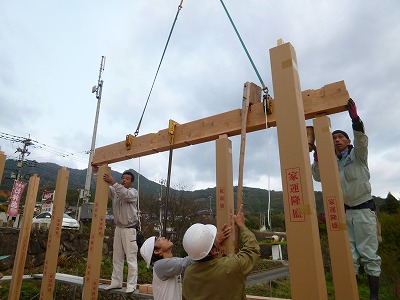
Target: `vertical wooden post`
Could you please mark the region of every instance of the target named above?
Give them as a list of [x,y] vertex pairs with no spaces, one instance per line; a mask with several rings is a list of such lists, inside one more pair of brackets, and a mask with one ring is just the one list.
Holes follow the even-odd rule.
[[315,201],[311,172],[303,104],[297,67],[297,61],[294,49],[289,42],[270,49],[270,55],[273,85],[276,108],[276,118],[280,157],[283,195],[286,229],[288,242],[289,268],[292,295],[292,299],[327,299],[327,294],[317,220]]
[[84,280],[83,300],[93,299],[94,300],[98,298],[98,289],[101,265],[103,243],[105,227],[105,220],[109,191],[109,184],[103,180],[103,174],[110,174],[111,170],[107,165],[100,166],[97,178],[95,198],[89,244],[88,255],[85,279]]
[[10,284],[9,295],[8,300],[20,299],[20,291],[22,284],[22,279],[24,274],[24,270],[28,248],[33,215],[35,206],[39,183],[40,179],[37,174],[30,177],[29,182],[26,198],[24,210],[24,219],[21,226],[19,235],[17,248],[14,262],[11,282]]
[[314,121],[314,131],[318,148],[318,157],[322,188],[330,253],[331,262],[336,299],[359,299],[358,290],[348,236],[346,222],[343,197],[334,148],[329,119],[326,115],[318,115]]
[[45,261],[44,262],[42,283],[41,286],[40,299],[45,300],[52,300],[55,286],[55,281],[60,243],[64,210],[68,185],[69,173],[66,167],[62,167],[58,172],[55,191],[55,196],[53,204],[52,215],[51,221],[48,233],[48,237]]
[[0,151],[0,183],[1,185],[3,173],[5,165],[6,160],[6,156],[3,151]]
[[228,226],[232,226],[233,231],[231,235],[220,250],[220,255],[225,254],[233,254],[235,250],[236,239],[234,221],[234,204],[233,181],[232,152],[232,142],[229,140],[227,135],[221,135],[217,141],[216,139],[216,196],[217,228],[221,229],[225,222]]

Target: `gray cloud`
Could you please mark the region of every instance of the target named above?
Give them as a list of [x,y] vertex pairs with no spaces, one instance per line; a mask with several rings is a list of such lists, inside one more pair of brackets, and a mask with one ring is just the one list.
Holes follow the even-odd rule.
[[[20,136],[30,134],[39,141],[67,151],[81,152],[90,148],[97,99],[91,93],[91,87],[97,83],[101,55],[108,57],[103,75],[104,85],[97,139],[97,147],[122,141],[126,135],[135,131],[151,86],[178,4],[172,1],[102,3],[93,1],[63,4],[46,1],[39,3],[23,3],[9,3],[0,10],[0,41],[4,46],[0,51],[0,127],[2,131]],[[398,38],[400,7],[399,1],[371,2],[342,0],[333,2],[297,1],[282,1],[263,2],[252,0],[245,3],[225,3],[265,83],[273,96],[269,57],[269,49],[275,47],[278,38],[292,43],[296,50],[302,89],[315,89],[332,82],[344,80],[351,96],[355,99],[370,139],[370,165],[374,195],[385,196],[390,190],[396,197],[400,196],[397,153],[400,132],[394,124],[395,114],[399,107],[398,79],[400,74],[400,43]],[[169,118],[184,123],[241,107],[243,83],[249,81],[260,84],[220,4],[214,1],[184,2],[142,123],[140,134],[154,133],[167,127]],[[269,178],[271,189],[281,190],[279,153],[275,128],[248,134],[246,149],[244,185],[267,188]],[[215,186],[215,141],[174,151],[172,181],[195,189]],[[140,167],[143,174],[154,181],[167,177],[168,153],[140,158]],[[56,155],[45,158],[70,167],[87,168],[86,155],[79,158],[64,158]],[[333,127],[351,131],[351,124],[346,113],[330,116]],[[237,181],[240,139],[232,136],[235,185]],[[111,165],[116,169],[139,168],[139,159]],[[8,141],[0,140],[0,145],[8,156],[14,152]]]

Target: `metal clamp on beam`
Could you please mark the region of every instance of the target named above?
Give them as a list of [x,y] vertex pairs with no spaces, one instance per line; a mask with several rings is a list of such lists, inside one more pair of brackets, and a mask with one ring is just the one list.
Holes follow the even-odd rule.
[[170,145],[173,145],[174,141],[175,126],[180,124],[176,122],[171,119],[170,118],[169,123],[168,129],[169,141]]
[[263,97],[264,109],[267,113],[268,114],[272,114],[273,111],[272,106],[272,101],[271,101],[272,99],[268,93],[264,94]]
[[129,150],[131,149],[133,143],[134,137],[133,135],[129,134],[127,136],[126,134],[125,146],[126,144],[126,149]]

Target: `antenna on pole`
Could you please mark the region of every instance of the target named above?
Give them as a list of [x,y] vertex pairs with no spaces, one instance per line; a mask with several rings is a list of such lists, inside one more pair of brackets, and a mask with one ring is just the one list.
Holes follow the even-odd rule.
[[[92,93],[96,93],[97,102],[97,106],[94,126],[91,146],[89,159],[86,177],[85,186],[84,190],[81,190],[78,201],[78,207],[79,205],[79,199],[83,199],[83,203],[88,203],[90,198],[90,190],[92,170],[91,164],[94,155],[97,131],[98,120],[100,108],[101,99],[103,86],[102,74],[104,70],[106,57],[102,55],[97,85],[92,87]],[[80,219],[80,214],[77,218]]]

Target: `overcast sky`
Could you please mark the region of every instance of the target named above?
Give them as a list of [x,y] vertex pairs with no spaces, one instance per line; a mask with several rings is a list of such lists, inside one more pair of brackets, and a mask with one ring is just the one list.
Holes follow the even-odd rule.
[[[107,56],[103,77],[104,83],[97,135],[96,148],[125,140],[126,135],[135,132],[180,1],[173,0],[119,1],[0,1],[0,133],[0,146],[8,158],[17,158],[16,148],[23,145],[11,140],[19,137],[32,138],[35,142],[27,159],[54,163],[71,168],[86,169],[88,162],[94,124],[97,100],[91,90],[98,80],[101,56]],[[291,43],[296,50],[302,90],[319,88],[326,84],[344,80],[351,97],[355,100],[369,138],[369,161],[373,194],[385,198],[389,190],[395,197],[400,198],[400,130],[395,121],[400,115],[400,20],[400,1],[346,1],[275,1],[247,0],[224,2],[263,80],[273,96],[270,65],[269,49],[275,47],[279,38]],[[238,39],[220,2],[216,0],[188,1],[183,4],[142,123],[139,135],[155,133],[168,127],[168,119],[184,123],[231,110],[241,108],[243,85],[246,81],[260,83]],[[282,191],[276,128],[247,134],[244,180],[245,186]],[[215,141],[174,150],[171,183],[192,190],[215,186]],[[118,172],[132,167],[150,180],[157,181],[167,178],[168,152],[109,165]],[[346,112],[330,116],[333,130],[339,128],[351,133],[351,122]],[[237,185],[240,139],[232,136],[233,152],[234,184]],[[315,189],[320,191],[320,185],[315,184]]]

